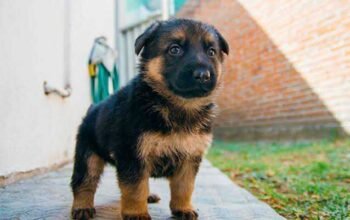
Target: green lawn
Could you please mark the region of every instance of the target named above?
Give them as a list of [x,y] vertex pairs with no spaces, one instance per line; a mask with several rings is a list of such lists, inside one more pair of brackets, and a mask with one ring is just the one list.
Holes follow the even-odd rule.
[[268,203],[279,213],[288,219],[350,219],[350,140],[341,140],[337,141],[323,141],[308,143],[278,144],[274,143],[263,143],[253,144],[215,141],[207,157],[213,164],[224,172],[235,182],[251,192],[260,199]]

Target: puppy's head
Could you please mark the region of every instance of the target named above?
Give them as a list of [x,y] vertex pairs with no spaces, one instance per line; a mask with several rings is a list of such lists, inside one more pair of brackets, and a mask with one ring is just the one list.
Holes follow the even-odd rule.
[[136,39],[135,46],[135,51],[138,56],[141,52],[141,58],[140,67],[142,76],[154,86],[161,88],[164,91],[170,91],[171,94],[186,99],[209,96],[219,83],[221,74],[221,66],[223,61],[224,55],[229,53],[229,48],[227,43],[220,33],[212,26],[196,21],[184,19],[175,19],[167,21],[154,23],[141,35]]

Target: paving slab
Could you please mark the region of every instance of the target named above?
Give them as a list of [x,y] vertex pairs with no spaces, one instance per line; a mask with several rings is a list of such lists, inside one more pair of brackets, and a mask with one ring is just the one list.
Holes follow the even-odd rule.
[[[0,188],[0,219],[69,219],[70,208],[72,200],[72,195],[69,187],[69,183],[72,170],[72,165],[70,164],[57,171],[38,176],[17,182],[13,184]],[[193,198],[194,205],[198,211],[200,220],[279,220],[284,218],[280,216],[270,207],[266,204],[260,201],[247,191],[239,187],[221,172],[212,166],[208,161],[204,161],[200,169]],[[121,219],[119,215],[120,206],[119,202],[120,192],[117,186],[114,168],[107,167],[103,176],[95,198],[95,204],[97,212],[96,219]],[[168,205],[170,198],[168,183],[165,179],[152,179],[150,184],[151,188],[151,192],[158,194],[162,200],[158,203],[149,205],[150,214],[154,220],[172,219]]]

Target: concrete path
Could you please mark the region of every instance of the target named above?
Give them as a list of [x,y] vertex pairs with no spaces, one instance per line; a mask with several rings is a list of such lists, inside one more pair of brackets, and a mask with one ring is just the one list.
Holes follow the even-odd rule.
[[[72,199],[72,195],[69,186],[69,180],[71,175],[72,165],[69,165],[57,171],[35,177],[30,179],[24,180],[0,189],[0,219],[69,219],[70,208]],[[193,200],[198,211],[200,220],[266,220],[283,219],[274,210],[264,203],[258,200],[248,192],[236,185],[217,169],[211,166],[206,160],[202,165],[197,179],[195,192]],[[114,169],[109,166],[106,170],[99,188],[96,195],[95,201],[97,213],[96,219],[120,219],[119,214],[119,198],[120,194],[116,183]],[[152,219],[158,220],[171,219],[171,215],[168,207],[169,199],[169,191],[167,181],[159,179],[151,181],[151,191],[160,195],[161,199],[160,203],[148,205]]]

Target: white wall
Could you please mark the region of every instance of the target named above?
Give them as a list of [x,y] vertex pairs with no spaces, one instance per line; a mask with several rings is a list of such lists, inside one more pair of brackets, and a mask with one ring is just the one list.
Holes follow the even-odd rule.
[[[90,103],[90,96],[89,79],[87,71],[87,60],[94,38],[103,35],[107,37],[110,44],[114,47],[115,23],[115,0],[107,0],[0,0],[0,121],[0,176],[20,171],[26,171],[41,167],[47,167],[72,158],[74,150],[75,134],[82,117]],[[65,37],[64,39],[66,4],[70,4],[71,11],[68,29],[69,33],[69,61],[70,81],[73,91],[72,96],[64,99],[54,95],[46,96],[43,92],[43,82],[46,81],[50,84],[59,87],[63,87],[65,70]]]

